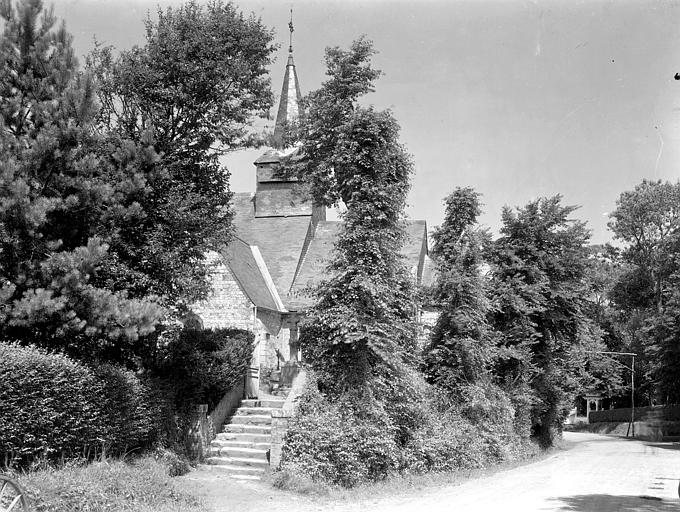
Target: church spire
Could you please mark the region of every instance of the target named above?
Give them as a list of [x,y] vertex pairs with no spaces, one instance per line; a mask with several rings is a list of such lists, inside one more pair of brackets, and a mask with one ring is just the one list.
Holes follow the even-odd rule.
[[276,119],[273,137],[273,142],[275,147],[281,149],[283,145],[284,134],[287,125],[296,121],[300,113],[301,96],[298,79],[293,58],[293,48],[292,44],[294,28],[293,29],[292,8],[290,9],[291,17],[288,25],[290,33],[289,38],[289,53],[283,83],[279,107]]

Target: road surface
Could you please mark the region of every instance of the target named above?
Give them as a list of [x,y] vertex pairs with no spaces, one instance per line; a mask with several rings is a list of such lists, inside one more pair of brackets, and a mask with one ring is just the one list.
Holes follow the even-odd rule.
[[263,483],[238,483],[221,480],[209,480],[199,484],[204,478],[198,473],[186,482],[196,489],[197,484],[204,489],[203,495],[215,512],[247,511],[290,512],[497,512],[532,511],[579,512],[680,512],[678,489],[680,474],[680,443],[646,442],[596,434],[565,432],[565,440],[571,447],[537,462],[480,478],[468,480],[458,485],[407,490],[396,496],[357,501],[350,499],[339,501],[303,496],[275,490]]
[[398,500],[392,499],[369,508],[371,512],[389,512],[489,511],[634,512],[671,511],[680,512],[680,500],[677,495],[680,475],[680,443],[656,443],[584,433],[568,433],[564,435],[566,441],[573,444],[572,448],[536,463],[520,467],[488,477],[466,482],[459,486],[430,491],[417,497]]

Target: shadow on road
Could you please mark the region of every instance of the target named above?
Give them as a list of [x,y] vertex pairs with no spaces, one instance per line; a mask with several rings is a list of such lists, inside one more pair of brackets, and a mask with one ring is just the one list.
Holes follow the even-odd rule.
[[674,450],[680,450],[680,443],[662,443],[646,442],[645,445],[651,447]]
[[556,498],[561,506],[558,510],[566,512],[647,512],[678,512],[680,503],[676,500],[660,500],[659,498],[630,496],[618,496],[603,494],[591,494],[589,495],[579,495]]

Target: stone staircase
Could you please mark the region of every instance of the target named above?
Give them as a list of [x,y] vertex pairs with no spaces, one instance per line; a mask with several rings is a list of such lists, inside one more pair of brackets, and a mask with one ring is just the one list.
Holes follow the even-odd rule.
[[222,472],[234,478],[241,479],[259,479],[269,464],[269,452],[271,445],[272,410],[282,408],[285,400],[276,398],[243,400],[231,418],[225,424],[222,430],[212,442],[209,455],[205,462],[214,470]]

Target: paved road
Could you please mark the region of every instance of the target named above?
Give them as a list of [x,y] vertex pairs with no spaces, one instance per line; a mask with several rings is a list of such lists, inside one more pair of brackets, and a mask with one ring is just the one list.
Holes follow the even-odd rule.
[[185,477],[185,483],[195,492],[199,490],[215,512],[450,512],[512,512],[516,511],[605,512],[680,512],[680,502],[677,492],[680,475],[680,443],[655,443],[584,433],[565,433],[565,439],[572,447],[538,462],[455,485],[414,490],[393,497],[354,501],[350,499],[339,501],[302,496],[273,489],[263,482],[241,483],[219,477],[209,472],[195,472]]
[[680,475],[680,443],[652,443],[584,433],[565,433],[565,438],[573,447],[539,462],[480,479],[468,481],[459,486],[429,491],[418,497],[393,499],[363,508],[374,512],[504,511],[641,512],[680,512],[680,500],[677,495]]

